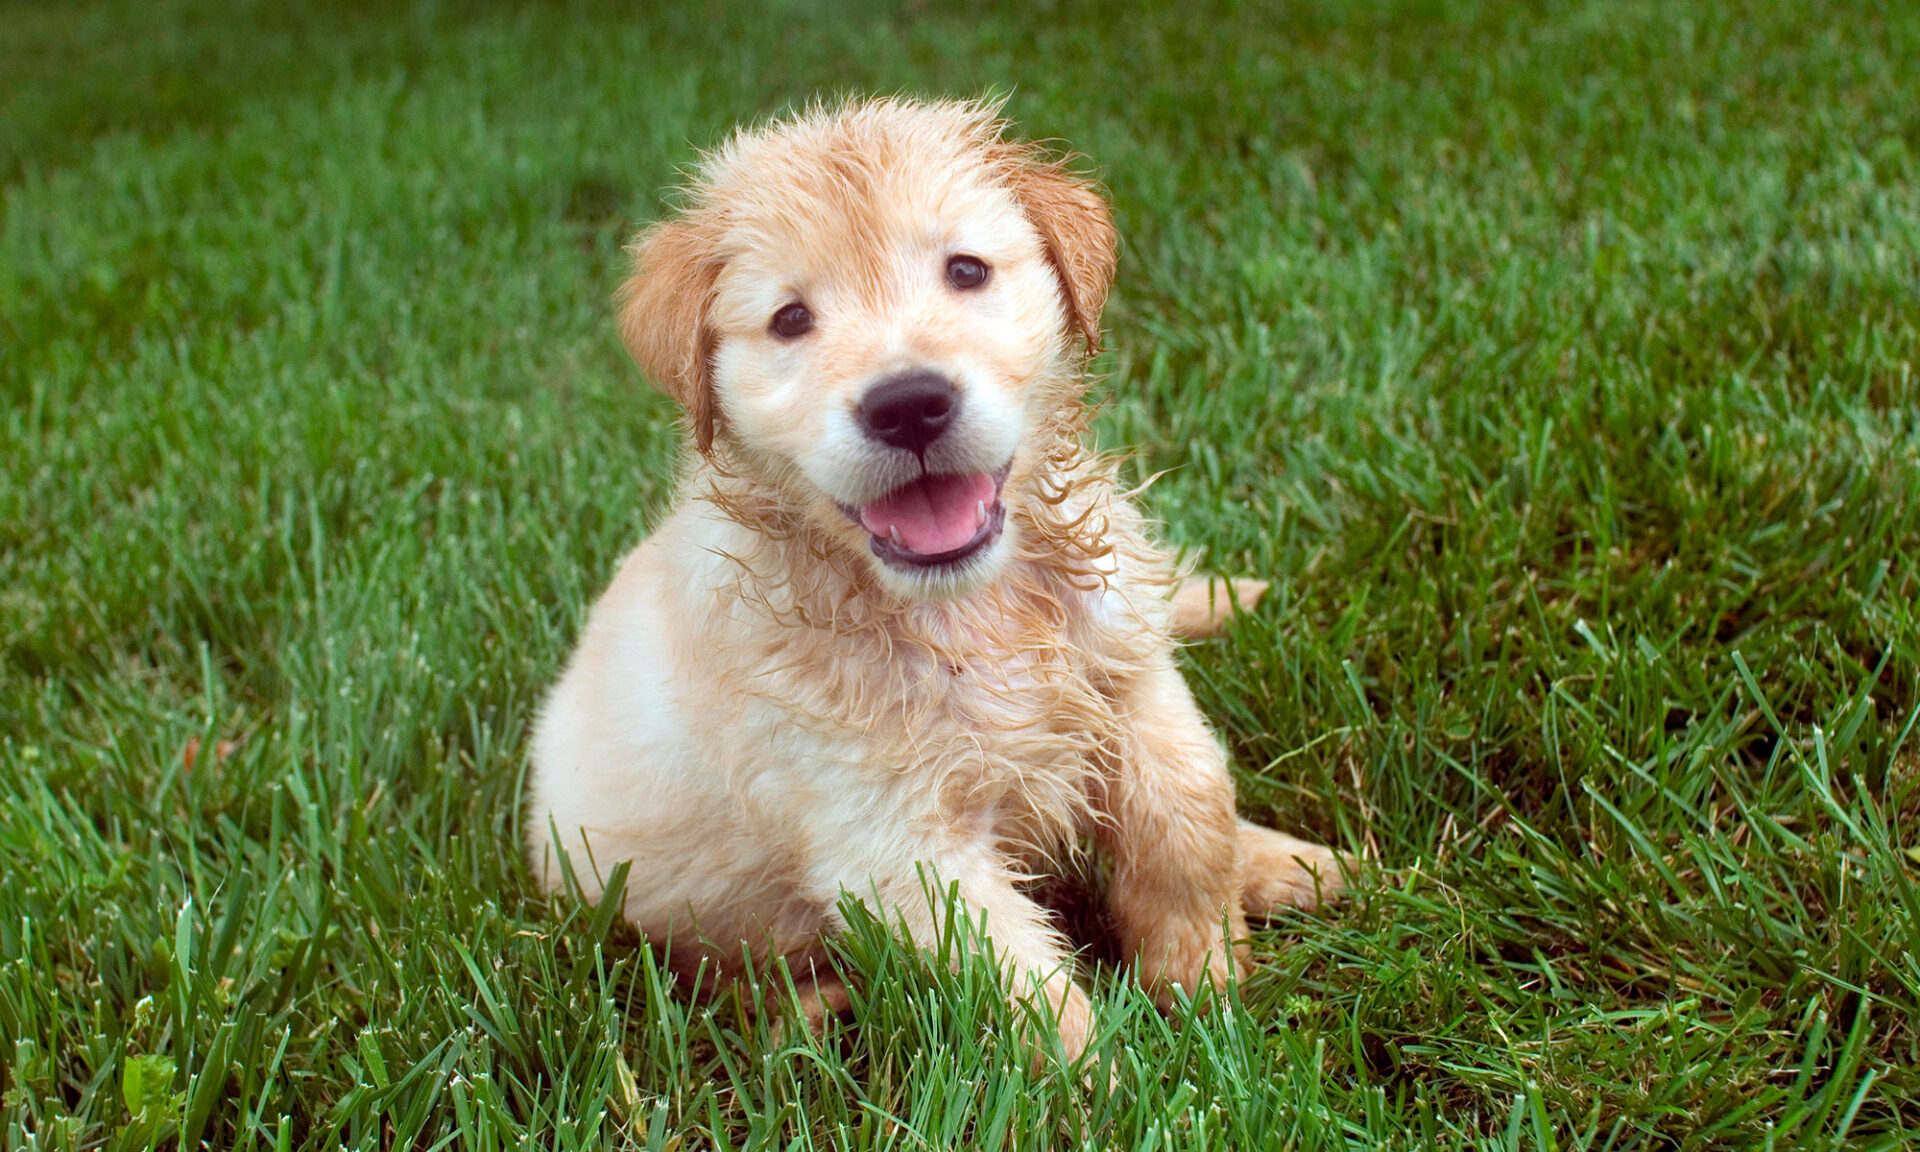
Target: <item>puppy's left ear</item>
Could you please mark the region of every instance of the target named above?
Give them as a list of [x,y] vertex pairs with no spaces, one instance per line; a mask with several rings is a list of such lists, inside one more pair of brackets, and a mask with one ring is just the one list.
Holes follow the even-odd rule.
[[1117,236],[1107,202],[1089,181],[1060,162],[1026,156],[1010,167],[1010,188],[1039,234],[1062,286],[1070,324],[1085,339],[1089,355],[1099,350],[1100,318],[1117,265]]

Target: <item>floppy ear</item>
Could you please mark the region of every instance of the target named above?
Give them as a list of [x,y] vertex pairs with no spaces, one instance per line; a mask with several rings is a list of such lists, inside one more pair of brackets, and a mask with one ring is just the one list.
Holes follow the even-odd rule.
[[703,454],[711,451],[716,413],[711,378],[711,359],[715,345],[708,312],[719,267],[706,238],[682,221],[667,221],[647,229],[631,247],[636,269],[618,294],[618,328],[626,348],[648,378],[686,409],[692,424],[696,445]]
[[1061,283],[1071,324],[1085,340],[1089,354],[1099,351],[1099,321],[1117,264],[1117,238],[1108,204],[1088,180],[1072,172],[1063,163],[1026,157],[1012,167],[1010,184],[1014,194],[1039,234]]

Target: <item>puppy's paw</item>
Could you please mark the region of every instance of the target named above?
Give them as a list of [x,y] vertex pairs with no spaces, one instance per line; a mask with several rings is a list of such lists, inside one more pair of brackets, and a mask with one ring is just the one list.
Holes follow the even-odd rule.
[[1346,888],[1340,857],[1330,849],[1243,821],[1240,826],[1244,872],[1243,903],[1246,914],[1252,918],[1268,915],[1283,907],[1311,910],[1340,896]]
[[1056,976],[1039,987],[1019,1005],[1025,1018],[1023,1030],[1031,1052],[1030,1071],[1039,1075],[1056,1063],[1064,1069],[1078,1061],[1090,1043],[1094,1021],[1091,1003],[1085,992],[1065,976]]
[[823,1032],[829,1018],[847,1016],[851,1011],[851,993],[839,978],[823,976],[797,985],[795,1001],[790,1021],[804,1027],[810,1035],[817,1036]]
[[[1141,980],[1162,1010],[1173,1008],[1179,991],[1196,998],[1209,988],[1217,992],[1246,972],[1246,943],[1223,932],[1221,913],[1195,915],[1165,918],[1139,941],[1136,953]],[[1244,921],[1235,915],[1228,931],[1244,937]]]
[[1074,986],[1056,1009],[1058,1031],[1062,1055],[1068,1063],[1076,1062],[1085,1051],[1091,1039],[1093,1020],[1091,1004],[1086,994]]
[[1076,986],[1070,985],[1064,992],[1056,988],[1046,990],[1045,997],[1055,1005],[1051,1010],[1059,1047],[1053,1049],[1051,1036],[1034,1034],[1030,1071],[1037,1076],[1056,1071],[1072,1076],[1077,1068],[1079,1084],[1088,1093],[1096,1093],[1102,1080],[1110,1093],[1119,1085],[1116,1067],[1096,1055],[1087,1059],[1087,1052],[1093,1038],[1095,1019],[1089,998]]

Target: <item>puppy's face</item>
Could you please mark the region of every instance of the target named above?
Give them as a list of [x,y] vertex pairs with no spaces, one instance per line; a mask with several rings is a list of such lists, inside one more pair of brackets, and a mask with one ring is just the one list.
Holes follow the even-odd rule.
[[[1079,399],[1076,333],[1090,339],[1112,266],[1112,234],[1104,205],[1082,182],[999,140],[998,124],[978,105],[880,102],[820,113],[736,139],[710,160],[689,212],[644,237],[622,323],[637,359],[692,408],[699,433],[723,441],[731,466],[780,490],[827,534],[864,557],[884,583],[905,596],[955,595],[995,577],[1010,552],[1009,482],[1034,463],[1021,455],[1049,414]],[[676,362],[662,364],[649,342],[661,333],[661,308],[677,315]]]

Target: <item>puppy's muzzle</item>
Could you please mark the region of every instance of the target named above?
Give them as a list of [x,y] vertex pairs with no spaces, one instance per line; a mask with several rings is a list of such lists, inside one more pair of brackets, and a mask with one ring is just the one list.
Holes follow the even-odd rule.
[[862,430],[867,437],[892,447],[923,454],[953,423],[959,407],[959,396],[952,382],[941,374],[927,369],[899,374],[882,382],[869,390],[861,402],[858,414]]
[[839,505],[844,514],[869,533],[871,550],[887,566],[904,571],[950,569],[965,564],[1000,537],[1007,518],[1000,494],[1010,472],[1010,461],[993,470],[981,470],[978,463],[954,459],[953,436],[943,445],[960,416],[961,394],[951,378],[929,368],[901,372],[870,387],[854,413],[862,433],[873,442],[912,453],[918,460],[917,474],[869,503]]

